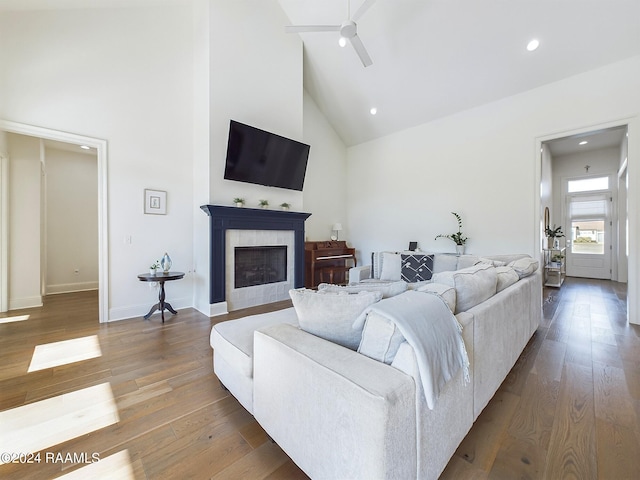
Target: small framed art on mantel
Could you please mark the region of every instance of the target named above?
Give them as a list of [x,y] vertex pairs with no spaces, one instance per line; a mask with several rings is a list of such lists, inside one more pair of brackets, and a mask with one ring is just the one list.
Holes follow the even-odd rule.
[[158,190],[144,189],[144,196],[145,197],[144,204],[144,213],[147,214],[166,215],[166,202],[167,192]]

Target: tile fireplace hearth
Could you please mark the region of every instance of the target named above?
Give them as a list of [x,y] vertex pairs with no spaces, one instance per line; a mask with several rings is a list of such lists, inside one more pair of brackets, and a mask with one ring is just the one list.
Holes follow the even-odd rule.
[[[210,217],[210,245],[209,304],[214,305],[224,305],[222,309],[227,310],[226,305],[228,293],[227,285],[229,278],[233,278],[233,272],[226,272],[234,263],[229,259],[233,257],[235,247],[231,247],[227,240],[227,232],[236,230],[249,231],[255,231],[258,235],[264,231],[272,231],[291,232],[293,236],[293,244],[291,245],[292,261],[288,270],[293,278],[287,279],[293,288],[304,287],[304,223],[310,213],[261,209],[243,208],[214,205],[204,205],[200,208]],[[229,285],[232,290],[235,285]],[[241,304],[239,308],[247,305]]]

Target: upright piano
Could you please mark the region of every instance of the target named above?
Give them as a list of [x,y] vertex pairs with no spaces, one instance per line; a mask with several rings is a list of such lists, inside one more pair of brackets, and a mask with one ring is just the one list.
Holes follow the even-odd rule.
[[347,282],[347,273],[350,268],[356,265],[355,249],[347,246],[345,241],[318,241],[314,242],[305,242],[305,288],[315,288],[321,283],[343,284]]

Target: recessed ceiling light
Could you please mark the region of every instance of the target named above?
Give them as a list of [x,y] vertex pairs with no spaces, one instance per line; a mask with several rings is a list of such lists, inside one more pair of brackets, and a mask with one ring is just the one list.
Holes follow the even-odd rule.
[[341,36],[338,42],[340,47],[345,47],[347,43],[347,39],[346,38]]
[[370,114],[372,115],[376,115],[377,113],[377,109],[376,107],[372,107],[370,110]]
[[583,141],[579,142],[579,145],[585,145],[589,142],[585,140],[586,141]]
[[91,147],[90,147],[86,145],[81,145],[80,148],[86,150],[90,150]]
[[536,50],[539,46],[539,41],[536,39],[532,39],[527,45],[527,47],[526,47],[528,51],[532,51]]

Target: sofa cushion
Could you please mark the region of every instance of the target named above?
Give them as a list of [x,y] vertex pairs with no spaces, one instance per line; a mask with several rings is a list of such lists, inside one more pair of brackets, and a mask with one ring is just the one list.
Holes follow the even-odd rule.
[[362,333],[362,326],[354,327],[354,323],[367,306],[378,301],[382,298],[382,293],[378,292],[363,291],[356,294],[340,293],[302,289],[295,289],[289,291],[299,322],[300,328],[309,333],[354,350],[358,348]]
[[439,254],[434,254],[434,267],[433,271],[434,273],[446,271],[453,271],[457,269],[458,261],[458,256],[454,254],[446,254],[443,253]]
[[497,281],[497,293],[512,285],[518,281],[519,277],[516,271],[512,267],[506,266],[500,266],[496,267]]
[[254,331],[266,326],[282,323],[294,325],[298,324],[295,308],[288,308],[282,310],[239,318],[218,323],[213,325],[210,337],[210,344],[216,353],[226,359],[227,363],[234,366],[238,372],[247,377],[253,377],[253,353]]
[[382,252],[379,258],[380,260],[380,280],[391,281],[397,281],[401,280],[401,255],[396,253],[388,252]]
[[451,270],[458,270],[470,267],[475,265],[481,261],[481,257],[476,255],[464,254],[459,256],[456,268]]
[[513,268],[518,275],[520,279],[524,278],[530,275],[537,270],[538,266],[538,261],[530,257],[525,257],[512,261],[506,265]]
[[437,283],[428,283],[417,288],[417,291],[430,293],[435,294],[443,299],[448,306],[452,313],[455,312],[456,304],[456,291],[454,287],[448,285]]
[[491,264],[481,263],[474,266],[451,272],[440,272],[433,275],[432,279],[434,283],[440,283],[454,287],[456,291],[456,306],[455,313],[466,311],[491,297],[496,294],[497,284],[497,275],[495,267]]
[[349,294],[358,293],[362,291],[379,292],[382,294],[382,298],[388,298],[400,294],[407,290],[407,283],[403,281],[397,281],[393,282],[389,281],[368,281],[357,284],[344,286],[322,283],[317,286],[319,291],[335,293],[347,293]]
[[368,313],[365,322],[361,340],[358,348],[358,352],[376,360],[388,364],[392,363],[401,343],[405,341],[404,337],[400,332],[395,323],[373,311]]
[[432,279],[434,255],[417,254],[401,254],[401,279],[406,282],[410,283],[419,282]]

